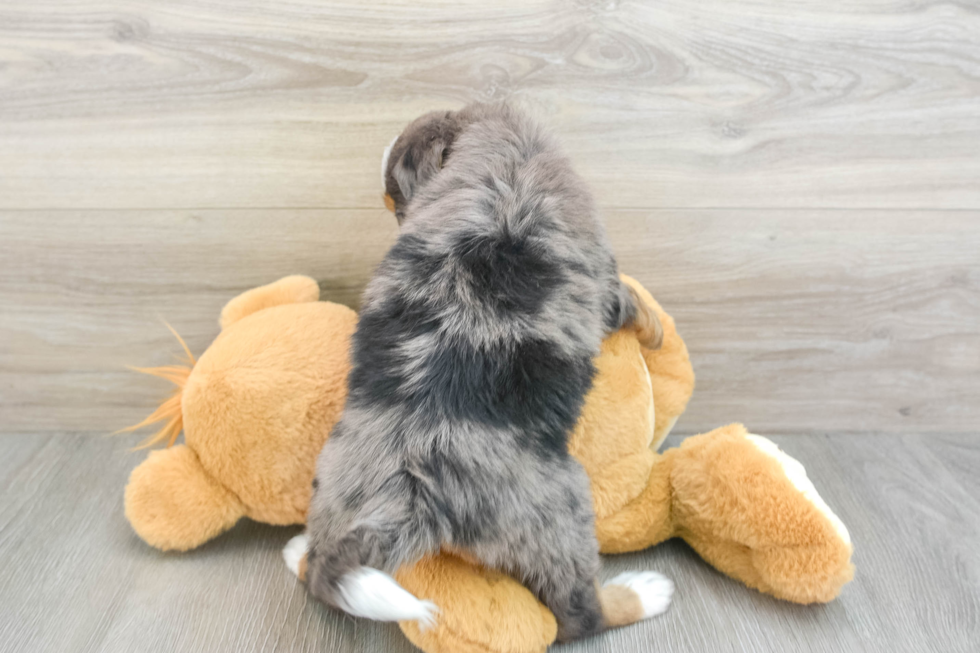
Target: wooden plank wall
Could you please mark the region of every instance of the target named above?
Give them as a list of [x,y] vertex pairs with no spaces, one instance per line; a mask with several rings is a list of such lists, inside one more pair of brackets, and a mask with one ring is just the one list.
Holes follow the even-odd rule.
[[382,148],[407,121],[426,110],[505,98],[520,102],[553,126],[598,197],[623,269],[645,283],[676,318],[692,352],[700,387],[677,432],[697,432],[734,420],[767,433],[977,431],[980,407],[980,10],[970,3],[894,0],[860,2],[730,0],[634,2],[508,0],[495,3],[217,0],[210,2],[7,0],[0,7],[0,431],[108,431],[137,420],[168,392],[165,385],[127,372],[123,365],[164,364],[177,350],[161,320],[171,322],[199,353],[214,336],[220,305],[239,291],[296,272],[321,279],[325,298],[352,305],[397,230],[379,200],[378,166]]

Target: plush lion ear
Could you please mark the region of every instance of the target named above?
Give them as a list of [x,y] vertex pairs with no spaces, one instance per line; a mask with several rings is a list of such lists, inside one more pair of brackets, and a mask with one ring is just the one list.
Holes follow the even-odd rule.
[[228,328],[232,324],[245,317],[266,308],[287,304],[313,302],[318,301],[320,292],[318,283],[314,279],[301,275],[291,275],[283,278],[275,282],[246,291],[229,301],[222,310],[219,322],[222,329]]

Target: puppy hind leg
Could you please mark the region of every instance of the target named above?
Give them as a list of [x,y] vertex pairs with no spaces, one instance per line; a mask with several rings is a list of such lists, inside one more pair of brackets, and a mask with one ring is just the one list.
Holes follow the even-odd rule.
[[567,585],[560,577],[540,588],[539,595],[541,600],[554,614],[558,623],[558,640],[564,642],[590,636],[604,630],[628,625],[664,613],[669,606],[673,592],[673,582],[654,571],[623,573],[600,587],[596,579],[578,575],[566,590],[563,586]]
[[599,598],[602,609],[605,628],[613,628],[627,625],[665,612],[671,602],[674,586],[670,580],[656,572],[645,571],[643,572],[626,572],[606,582],[599,591]]
[[380,621],[418,621],[423,629],[434,625],[438,609],[432,602],[420,600],[405,590],[389,575],[379,569],[387,566],[387,554],[392,545],[375,530],[360,526],[340,539],[322,546],[317,550],[308,550],[306,558],[306,574],[310,591],[319,599],[354,616]]
[[[502,568],[520,579],[554,615],[558,626],[558,640],[563,642],[584,638],[602,631],[605,625],[595,577],[601,565],[586,485],[575,482],[576,472],[584,478],[584,473],[576,464],[554,492],[542,491],[539,496],[551,498],[564,495],[573,498],[566,502],[551,500],[528,507],[521,506],[522,516],[509,521],[505,534],[506,540],[491,544],[479,543],[474,552],[488,566]],[[561,510],[568,503],[569,511]]]
[[626,625],[664,612],[669,604],[673,590],[672,582],[654,572],[632,572],[620,575],[600,588],[596,579],[601,564],[586,485],[575,482],[574,468],[560,478],[566,479],[559,494],[578,498],[568,502],[570,510],[564,513],[554,508],[561,505],[558,500],[538,507],[530,517],[510,524],[507,543],[478,548],[477,553],[484,562],[507,569],[523,580],[528,587],[553,613],[558,624],[558,640],[567,641],[588,637],[603,630]]

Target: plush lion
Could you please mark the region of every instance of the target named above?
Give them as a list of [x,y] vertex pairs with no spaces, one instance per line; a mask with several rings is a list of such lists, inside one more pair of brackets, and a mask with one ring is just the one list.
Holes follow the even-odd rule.
[[[569,446],[590,476],[599,544],[604,554],[641,550],[673,537],[681,537],[711,565],[755,589],[796,603],[830,602],[853,576],[852,547],[846,528],[817,493],[802,467],[770,441],[733,424],[685,440],[679,448],[656,452],[686,405],[695,384],[687,350],[672,320],[640,285],[623,277],[657,313],[664,327],[663,347],[656,351],[645,351],[629,329],[608,336],[596,361],[597,374]],[[136,532],[149,544],[163,550],[189,550],[217,536],[244,517],[272,524],[302,524],[305,520],[317,455],[344,407],[349,346],[357,318],[352,309],[320,300],[315,280],[293,275],[230,300],[221,313],[221,333],[196,362],[188,350],[189,365],[141,370],[174,381],[179,391],[136,428],[166,419],[166,425],[149,443],[167,440],[168,448],[154,451],[132,473],[125,492],[125,513]],[[556,638],[556,619],[519,582],[507,576],[443,553],[398,571],[397,582],[418,597],[441,607],[437,625],[421,633],[415,621],[400,624],[411,641],[428,653],[528,653],[542,651]],[[182,430],[185,443],[173,445]]]

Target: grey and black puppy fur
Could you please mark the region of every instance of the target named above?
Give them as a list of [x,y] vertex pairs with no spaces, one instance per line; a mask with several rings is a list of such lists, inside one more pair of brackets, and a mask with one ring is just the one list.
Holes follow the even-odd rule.
[[463,550],[487,566],[504,570],[522,580],[558,618],[560,640],[579,638],[642,616],[634,599],[631,618],[604,612],[596,580],[600,563],[588,477],[567,451],[567,442],[594,378],[593,360],[605,335],[633,322],[646,346],[659,346],[659,322],[618,278],[617,265],[589,192],[551,138],[523,114],[506,106],[473,105],[456,112],[433,112],[413,122],[392,146],[383,177],[402,231],[366,289],[353,343],[349,393],[344,412],[320,455],[308,522],[307,581],[315,597],[352,613],[383,618],[352,605],[360,600],[345,579],[367,567],[388,573],[442,549]]

